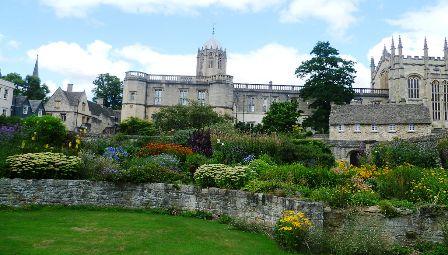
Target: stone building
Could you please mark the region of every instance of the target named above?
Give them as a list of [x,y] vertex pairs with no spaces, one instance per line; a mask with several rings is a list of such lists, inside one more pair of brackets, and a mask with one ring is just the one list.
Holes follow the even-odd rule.
[[44,105],[42,100],[30,100],[25,96],[14,96],[13,100],[12,113],[13,116],[17,116],[21,118],[25,118],[32,115],[41,116],[46,115]]
[[6,116],[11,116],[13,99],[13,92],[15,88],[15,85],[11,82],[1,79],[0,80],[0,114]]
[[432,129],[431,122],[432,124],[430,113],[428,108],[421,104],[370,104],[368,105],[336,105],[332,106],[329,122],[330,126],[329,131],[329,139],[341,141],[388,141],[394,138],[399,138],[404,139],[429,135]]
[[119,120],[117,120],[115,112],[111,109],[104,107],[101,100],[97,100],[98,104],[87,100],[86,92],[73,92],[73,84],[68,84],[66,92],[60,88],[58,88],[45,104],[46,113],[61,118],[69,131],[76,131],[81,128],[86,128],[91,133],[98,134],[102,134],[104,130],[108,130],[115,127]]
[[[185,105],[191,101],[195,101],[212,106],[217,112],[230,115],[239,121],[259,124],[272,103],[290,100],[298,100],[300,109],[304,118],[310,114],[308,103],[299,98],[300,86],[268,84],[233,83],[233,77],[226,73],[227,57],[226,51],[213,36],[198,50],[197,55],[196,76],[170,75],[157,75],[134,71],[130,71],[126,73],[124,82],[122,112],[122,120],[132,117],[137,117],[143,119],[151,119],[153,114],[162,107],[180,104]],[[362,98],[366,101],[387,101],[388,90],[365,88],[355,90],[357,98]]]
[[448,44],[445,38],[444,44],[443,57],[434,57],[428,55],[428,48],[426,38],[423,43],[423,56],[403,56],[403,44],[400,37],[396,49],[393,37],[389,53],[385,46],[382,55],[377,65],[372,57],[371,62],[371,88],[388,90],[388,97],[381,101],[381,103],[391,103],[424,104],[430,111],[433,128],[448,128]]

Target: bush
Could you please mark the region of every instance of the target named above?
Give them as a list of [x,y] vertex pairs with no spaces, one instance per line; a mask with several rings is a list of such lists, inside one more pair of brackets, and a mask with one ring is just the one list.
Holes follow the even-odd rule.
[[273,194],[277,196],[290,196],[303,197],[307,197],[311,191],[308,187],[305,187],[287,183],[275,181],[263,181],[256,179],[250,181],[245,185],[244,190],[255,193],[268,193]]
[[448,247],[448,221],[446,221],[442,223],[441,228],[442,226],[443,242],[446,247]]
[[277,243],[283,248],[292,251],[307,251],[308,245],[306,242],[308,234],[312,225],[311,221],[307,218],[303,212],[296,213],[293,211],[284,211],[282,216],[277,222],[274,228],[274,237]]
[[173,133],[172,142],[178,144],[186,146],[188,146],[188,142],[190,138],[192,133],[196,130],[193,129],[187,129],[183,130],[177,130]]
[[62,179],[77,178],[79,175],[78,171],[81,163],[80,158],[73,156],[67,156],[61,153],[55,153],[47,152],[45,153],[32,153],[10,156],[8,157],[6,161],[10,168],[9,177],[14,178],[37,179]]
[[162,154],[151,156],[150,159],[158,165],[165,168],[172,170],[172,171],[181,172],[180,163],[179,159],[174,155],[162,153]]
[[358,191],[351,195],[350,202],[351,205],[360,206],[370,206],[378,204],[380,200],[380,196],[376,192],[366,190],[368,191]]
[[381,167],[395,167],[407,164],[413,165],[418,167],[427,168],[440,167],[440,159],[439,154],[436,148],[428,144],[423,144],[408,142],[409,141],[396,140],[396,141],[381,143],[373,148],[371,155],[372,161],[376,166]]
[[151,122],[134,117],[130,117],[119,124],[119,129],[121,133],[128,135],[137,135],[148,136],[152,136],[156,134],[156,130]]
[[23,125],[24,131],[26,135],[29,139],[35,143],[42,144],[42,145],[47,144],[51,146],[59,147],[64,144],[67,135],[67,131],[65,126],[61,119],[53,116],[45,115],[40,117],[36,116],[32,116],[27,118],[23,120]]
[[295,139],[291,141],[286,140],[279,149],[277,156],[279,162],[287,163],[296,162],[302,163],[303,165],[311,167],[315,166],[332,167],[335,165],[335,159],[333,155],[327,145],[320,141],[303,139],[303,140]]
[[116,161],[120,161],[129,156],[129,155],[121,146],[119,147],[108,147],[106,148],[104,154],[103,152],[103,157],[104,157],[115,160]]
[[176,144],[156,143],[150,143],[145,146],[138,152],[138,156],[141,157],[151,156],[158,155],[164,153],[168,154],[172,154],[182,158],[184,158],[189,155],[193,154],[193,152],[191,148]]
[[198,130],[192,133],[188,141],[188,146],[196,153],[200,153],[204,155],[209,157],[212,156],[213,152],[211,141],[210,131]]
[[250,171],[247,167],[241,166],[231,167],[221,164],[207,164],[199,167],[195,172],[194,177],[196,184],[202,187],[214,187],[234,189],[239,189],[243,187],[250,179],[254,177],[254,173]]
[[442,204],[448,206],[448,173],[446,170],[436,169],[428,169],[422,171],[422,177],[411,181],[411,188],[408,193],[411,200],[415,202],[423,202],[437,204]]
[[205,164],[208,162],[208,158],[201,154],[195,153],[187,156],[184,164],[187,171],[193,176],[195,172],[200,166]]
[[377,190],[380,195],[384,198],[388,198],[409,199],[410,195],[409,191],[413,188],[413,183],[418,182],[422,178],[422,174],[424,170],[418,167],[408,166],[401,166],[391,169],[385,169],[383,174],[379,175],[377,178]]
[[400,213],[398,209],[388,200],[384,200],[379,203],[380,210],[382,214],[389,218],[392,218],[400,216]]
[[448,169],[448,138],[444,138],[439,141],[437,145],[437,149],[439,153],[440,158],[442,167],[446,169]]
[[151,160],[151,159],[138,158],[132,159],[125,163],[128,168],[122,171],[122,177],[119,181],[129,182],[134,183],[173,183],[186,180],[186,176],[184,174],[176,172],[161,166]]
[[96,155],[88,151],[80,151],[79,154],[81,161],[80,175],[87,179],[93,180],[104,181],[110,181],[114,182],[120,180],[121,176],[121,167],[119,163],[114,159]]
[[345,207],[349,203],[351,195],[349,190],[343,187],[339,186],[331,188],[327,187],[323,187],[312,190],[309,196],[312,200],[325,202],[329,204],[330,206],[335,207]]

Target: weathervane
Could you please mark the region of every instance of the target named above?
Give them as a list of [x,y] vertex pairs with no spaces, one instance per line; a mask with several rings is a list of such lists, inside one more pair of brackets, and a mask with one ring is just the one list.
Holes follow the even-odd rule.
[[212,35],[214,38],[215,32],[215,27],[216,23],[213,23],[212,30]]

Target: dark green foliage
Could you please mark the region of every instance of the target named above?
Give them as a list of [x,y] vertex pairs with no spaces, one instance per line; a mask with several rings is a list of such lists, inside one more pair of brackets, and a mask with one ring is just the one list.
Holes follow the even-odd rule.
[[330,46],[330,42],[318,42],[311,52],[313,56],[310,60],[305,61],[296,69],[295,73],[298,77],[307,79],[300,94],[303,99],[311,102],[310,106],[314,111],[311,116],[306,119],[303,124],[319,132],[328,132],[329,124],[329,116],[331,108],[331,103],[340,104],[345,104],[350,102],[354,96],[354,91],[352,87],[355,77],[356,72],[353,61],[346,60],[340,57],[338,50]]
[[192,147],[193,152],[202,154],[208,157],[212,156],[213,152],[211,141],[211,137],[210,130],[195,130],[191,135],[188,141],[188,145],[191,149]]
[[309,196],[309,198],[316,201],[320,201],[324,202],[333,207],[335,207],[339,208],[347,206],[351,196],[350,191],[346,189],[343,187],[338,186],[336,187],[322,187],[312,190]]
[[23,95],[22,93],[24,90],[25,85],[25,81],[20,74],[16,73],[10,73],[5,76],[1,77],[3,79],[11,82],[15,84],[16,85],[16,89],[14,91],[14,95]]
[[123,91],[123,87],[122,83],[118,77],[105,73],[107,74],[101,74],[97,76],[96,80],[92,81],[95,87],[92,91],[94,94],[94,100],[101,98],[103,99],[104,106],[117,110],[121,109]]
[[396,140],[394,141],[381,143],[374,147],[371,154],[372,163],[379,167],[383,167],[386,166],[390,167],[394,167],[406,164],[410,164],[416,166],[424,168],[431,168],[440,166],[440,158],[437,149],[433,146],[427,143],[413,143],[408,141],[400,140]]
[[23,120],[23,127],[26,138],[38,144],[44,145],[46,144],[54,146],[59,147],[64,144],[67,134],[66,128],[61,119],[50,115],[46,115],[41,117],[35,116],[31,116]]
[[153,117],[155,125],[157,128],[163,131],[168,131],[190,129],[200,129],[211,125],[217,123],[225,121],[225,118],[221,117],[215,112],[211,106],[204,106],[199,104],[195,102],[191,102],[189,106],[180,105],[164,107],[157,113]]
[[370,191],[358,191],[351,195],[349,203],[352,205],[357,206],[369,206],[376,205],[378,204],[380,200],[380,196],[376,192]]
[[201,154],[195,153],[194,154],[186,156],[185,162],[184,164],[187,171],[188,172],[189,172],[191,176],[191,178],[199,166],[209,163],[208,162],[208,158]]
[[260,133],[265,133],[265,130],[262,124],[259,123],[255,125],[251,123],[244,122],[238,121],[235,125],[234,127],[241,132],[246,133],[250,133],[255,134]]
[[45,84],[41,84],[41,80],[37,77],[28,75],[25,79],[25,90],[21,93],[24,95],[30,100],[42,100],[46,99],[46,95],[50,92],[48,86]]
[[14,116],[9,116],[9,117],[2,115],[0,115],[0,126],[5,125],[19,124],[19,126],[22,122],[22,119],[20,117]]
[[256,179],[250,181],[245,185],[244,190],[255,193],[265,193],[272,194],[278,196],[306,197],[310,194],[311,190],[307,187],[294,184],[277,181],[274,180],[270,181],[264,181]]
[[193,129],[188,129],[184,130],[179,130],[175,131],[172,137],[172,141],[170,142],[186,146],[188,146],[188,143],[190,138],[192,134],[195,130]]
[[380,195],[384,198],[389,198],[408,199],[412,196],[409,192],[413,186],[412,182],[416,182],[421,179],[424,170],[418,167],[408,166],[401,166],[392,169],[385,173],[381,175],[377,178],[377,190]]
[[287,140],[283,142],[277,153],[277,157],[279,162],[289,163],[294,162],[300,162],[300,163],[310,167],[315,166],[325,166],[329,167],[334,166],[335,162],[334,156],[332,155],[331,151],[323,142],[315,140],[310,140],[302,139],[304,140],[295,139],[291,141]]
[[119,129],[121,134],[122,133],[128,135],[134,135],[151,136],[156,134],[156,130],[151,122],[134,117],[130,117],[119,124]]
[[152,161],[144,158],[135,158],[130,160],[126,164],[125,170],[122,171],[122,176],[120,179],[120,181],[135,183],[174,183],[180,181],[185,181],[186,177],[184,174],[173,171],[163,167]]
[[379,206],[382,214],[389,218],[392,218],[400,216],[400,213],[397,208],[393,205],[391,201],[387,200],[384,200],[379,203]]
[[271,104],[269,110],[266,114],[262,119],[263,129],[269,132],[290,132],[293,130],[293,126],[297,125],[298,118],[300,117],[300,112],[298,109],[298,104],[296,100],[281,102],[275,102]]
[[437,145],[437,149],[439,153],[440,158],[442,167],[446,169],[448,169],[448,138],[444,138],[439,141]]

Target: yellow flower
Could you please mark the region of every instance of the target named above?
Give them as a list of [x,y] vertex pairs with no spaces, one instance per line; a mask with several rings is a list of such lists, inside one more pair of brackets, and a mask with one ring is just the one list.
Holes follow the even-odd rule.
[[26,143],[24,142],[26,141],[22,141],[21,146],[22,149],[25,148]]
[[76,143],[77,145],[81,143],[81,141],[78,137],[76,140]]
[[44,147],[45,148],[47,149],[49,146],[49,144],[45,144]]
[[71,140],[68,145],[69,148],[71,148],[72,144]]

